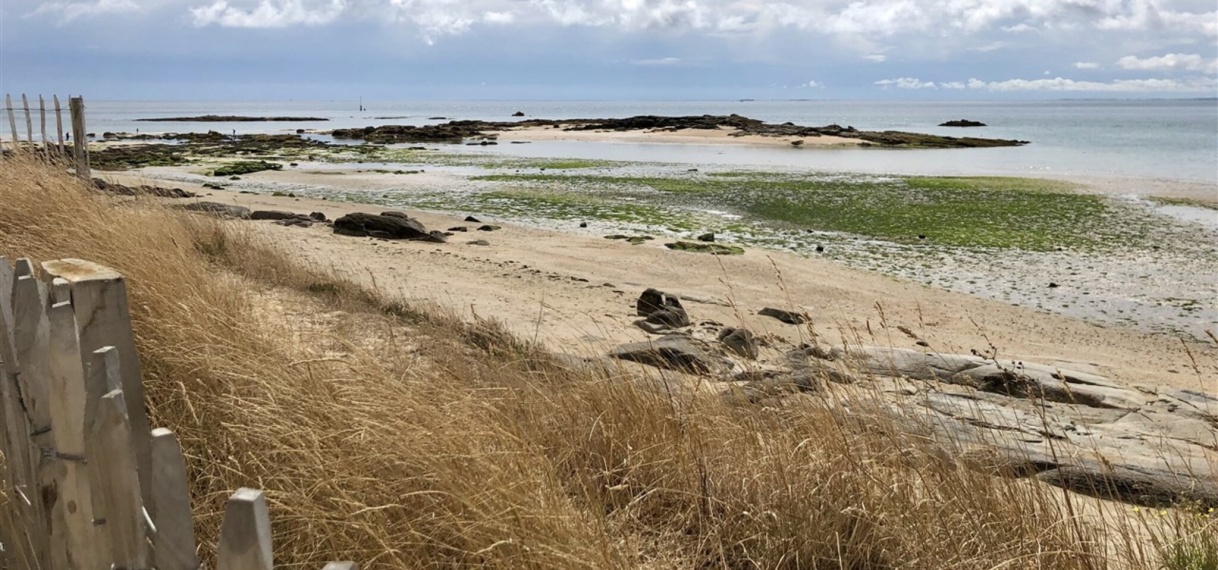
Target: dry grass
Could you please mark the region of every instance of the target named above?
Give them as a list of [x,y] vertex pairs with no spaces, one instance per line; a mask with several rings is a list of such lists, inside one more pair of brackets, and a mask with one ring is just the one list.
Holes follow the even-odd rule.
[[[120,201],[94,194],[70,177],[20,158],[0,161],[0,254],[47,259],[74,256],[113,266],[126,276],[153,424],[175,430],[187,454],[202,543],[213,544],[225,497],[240,485],[265,489],[272,503],[277,564],[284,568],[315,568],[330,559],[357,559],[363,568],[483,567],[510,568],[1054,568],[1157,567],[1127,526],[1098,524],[1070,517],[1058,489],[978,474],[863,406],[843,415],[831,401],[802,395],[776,407],[739,406],[703,392],[658,390],[597,374],[562,370],[529,344],[513,340],[490,323],[464,324],[437,311],[413,308],[299,264],[232,225],[167,210],[150,201]],[[268,322],[263,300],[269,289],[327,312],[339,309],[360,325],[326,328],[327,358],[288,322]]]

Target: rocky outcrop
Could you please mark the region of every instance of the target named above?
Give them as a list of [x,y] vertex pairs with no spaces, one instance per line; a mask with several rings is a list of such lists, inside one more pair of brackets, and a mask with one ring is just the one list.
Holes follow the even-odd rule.
[[106,181],[99,178],[93,178],[92,180],[94,187],[101,191],[119,195],[131,196],[146,195],[154,196],[164,198],[190,198],[198,196],[194,193],[178,188],[167,188],[144,185],[134,186],[134,187]]
[[752,360],[757,358],[759,354],[759,345],[753,333],[747,329],[739,328],[727,327],[720,330],[718,334],[718,340],[726,347],[738,356]]
[[612,350],[608,355],[612,358],[640,363],[662,368],[697,374],[705,374],[722,369],[722,363],[714,359],[702,344],[688,337],[679,335],[666,335],[651,341],[622,345]]
[[572,131],[660,131],[733,129],[730,136],[749,136],[813,138],[825,136],[859,139],[875,145],[926,148],[946,148],[976,146],[1019,146],[1027,141],[945,137],[934,135],[890,131],[882,133],[857,130],[853,127],[833,124],[819,127],[802,126],[791,123],[773,124],[733,114],[732,115],[664,116],[645,115],[624,118],[547,120],[533,119],[513,122],[457,121],[434,125],[391,125],[350,129],[335,129],[331,134],[338,139],[354,139],[377,143],[435,142],[442,143],[460,143],[468,139],[480,139],[489,144],[495,142],[493,133],[524,127],[561,128]]
[[226,218],[249,219],[251,215],[250,209],[242,206],[233,205],[214,202],[203,201],[182,205],[181,208],[188,211],[204,213]]
[[770,307],[766,307],[759,311],[757,315],[771,317],[787,324],[798,325],[804,324],[809,321],[805,313],[780,309]]
[[261,117],[249,116],[217,115],[204,115],[200,116],[168,117],[134,119],[139,122],[293,122],[316,121],[328,121],[328,118],[312,117],[274,116],[265,116]]
[[952,120],[939,124],[940,127],[983,127],[988,126],[982,122],[964,119],[959,120]]
[[688,314],[677,297],[649,287],[642,293],[636,303],[636,314],[645,318],[635,322],[635,325],[650,333],[658,334],[690,326],[692,322]]
[[421,223],[414,219],[406,217],[379,215],[364,213],[351,213],[334,220],[334,233],[355,237],[372,237],[384,239],[423,241],[442,243],[447,241],[442,232],[434,231],[429,232]]

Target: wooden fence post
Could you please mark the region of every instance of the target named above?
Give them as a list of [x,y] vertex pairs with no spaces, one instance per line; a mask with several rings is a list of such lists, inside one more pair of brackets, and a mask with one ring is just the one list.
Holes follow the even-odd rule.
[[10,94],[5,94],[5,105],[8,117],[10,128],[10,133],[15,150],[19,143],[19,137],[16,124],[12,99]]
[[27,534],[32,544],[32,548],[44,568],[67,567],[67,552],[64,544],[51,540],[50,510],[44,499],[56,495],[50,455],[54,449],[51,433],[52,424],[49,409],[49,326],[46,313],[47,302],[45,289],[34,277],[32,263],[27,259],[19,259],[14,270],[15,278],[12,290],[12,323],[14,360],[17,368],[17,393],[27,419],[29,439],[26,477],[30,486],[26,490],[26,496],[31,502],[30,509],[33,522]]
[[90,359],[93,352],[105,346],[114,346],[121,366],[121,382],[129,425],[131,429],[141,487],[141,498],[153,521],[157,520],[149,483],[152,479],[151,470],[151,437],[144,399],[140,362],[131,326],[124,278],[114,270],[94,263],[77,259],[62,259],[42,263],[43,272],[46,278],[62,278],[70,284],[73,309],[77,320],[82,359]]
[[5,469],[0,470],[0,479],[9,498],[9,507],[0,520],[0,543],[4,543],[6,559],[13,568],[34,568],[45,567],[44,551],[37,550],[43,544],[30,534],[37,531],[40,519],[37,513],[37,498],[34,494],[35,484],[32,478],[34,470],[30,462],[33,453],[29,436],[29,419],[20,403],[17,381],[18,369],[13,342],[12,290],[16,276],[6,257],[0,256],[0,413],[4,417],[0,427],[0,450],[5,456]]
[[[93,479],[99,482],[98,493],[102,496],[106,520],[103,526],[111,554],[113,567],[136,570],[148,568],[147,528],[136,470],[135,454],[121,390],[114,390],[104,396],[97,408],[97,416],[91,431],[94,457],[91,464],[96,474]],[[104,355],[104,367],[109,370],[119,367],[116,351],[110,351]]]
[[76,164],[76,174],[87,181],[91,179],[91,173],[87,145],[85,140],[86,134],[83,97],[73,97],[69,99],[69,104],[72,123],[74,142],[74,153]]
[[[110,561],[101,559],[98,552],[105,543],[99,539],[94,523],[93,500],[86,463],[93,460],[86,446],[86,381],[71,301],[55,303],[47,313],[50,327],[50,360],[52,433],[59,465],[56,470],[57,490],[53,510],[52,524],[62,524],[63,528],[52,528],[65,537],[69,546],[71,567],[83,569],[98,568]],[[57,285],[66,289],[67,282],[56,278]]]
[[61,158],[65,155],[64,141],[64,136],[62,120],[62,114],[60,102],[57,95],[53,95],[53,99],[55,114],[57,151]]
[[33,135],[31,114],[27,96],[24,92],[22,95],[22,100],[27,130],[27,141],[32,147],[33,143],[32,133]]
[[180,445],[171,431],[162,427],[152,431],[152,493],[156,514],[156,532],[153,538],[153,565],[159,570],[196,570],[201,566],[197,555],[189,486]]
[[273,570],[273,558],[268,508],[262,491],[245,488],[241,488],[229,498],[226,506],[217,553],[217,570]]
[[51,147],[47,137],[47,118],[45,101],[42,95],[40,93],[39,98],[40,130],[41,134],[42,152],[44,156],[49,156],[50,154]]

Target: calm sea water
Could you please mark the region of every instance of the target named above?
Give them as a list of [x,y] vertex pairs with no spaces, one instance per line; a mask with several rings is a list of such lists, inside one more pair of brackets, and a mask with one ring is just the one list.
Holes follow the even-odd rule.
[[[365,101],[361,112],[357,101],[180,102],[134,101],[92,101],[87,104],[88,131],[100,134],[107,131],[180,132],[293,132],[296,128],[323,129],[390,124],[423,124],[441,122],[430,118],[508,120],[513,112],[522,111],[532,118],[601,118],[640,115],[738,114],[767,121],[817,126],[835,123],[867,130],[900,130],[960,136],[964,135],[1029,140],[1032,144],[1015,148],[944,150],[804,149],[575,142],[504,145],[476,151],[529,156],[570,157],[792,168],[856,172],[918,174],[988,174],[1091,178],[1123,178],[1199,182],[1218,186],[1218,102],[1213,100],[1149,101],[926,102],[772,101]],[[291,123],[136,123],[139,118],[204,114],[316,116],[330,121]],[[937,128],[942,121],[963,118],[986,122],[989,127],[970,129]],[[7,139],[7,121],[0,121],[0,132]]]

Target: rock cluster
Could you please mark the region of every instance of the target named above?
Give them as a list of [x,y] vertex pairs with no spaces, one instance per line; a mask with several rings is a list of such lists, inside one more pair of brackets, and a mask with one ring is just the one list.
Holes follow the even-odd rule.
[[446,236],[440,231],[428,231],[421,222],[400,212],[388,211],[379,215],[366,213],[355,213],[347,214],[335,220],[333,226],[335,234],[357,237],[370,237],[383,239],[423,241],[439,243],[447,242]]
[[[999,476],[1031,478],[1080,493],[1145,506],[1165,507],[1185,502],[1205,508],[1218,507],[1218,397],[1198,391],[1122,386],[1098,375],[1046,365],[975,354],[952,354],[892,348],[852,346],[848,349],[809,344],[783,347],[777,337],[760,337],[747,329],[710,322],[694,323],[677,295],[649,288],[636,301],[637,325],[656,336],[653,340],[619,346],[608,352],[610,358],[721,380],[729,387],[723,395],[739,405],[773,405],[788,397],[833,395],[835,413],[850,414],[856,409],[880,410],[902,429],[926,435],[971,468]],[[808,319],[804,312],[767,308],[758,312],[794,326]]]

